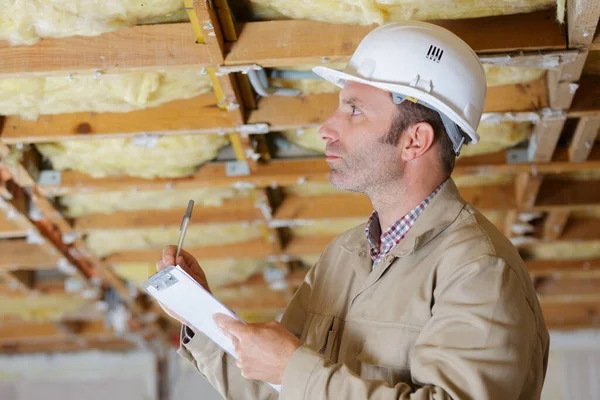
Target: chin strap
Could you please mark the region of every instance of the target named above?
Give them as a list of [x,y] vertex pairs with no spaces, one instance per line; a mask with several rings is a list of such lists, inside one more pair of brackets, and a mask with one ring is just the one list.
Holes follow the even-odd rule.
[[406,100],[422,105],[438,113],[439,114],[446,131],[452,142],[455,155],[458,156],[462,147],[468,140],[460,131],[457,125],[448,117],[446,115],[427,103],[410,96],[408,96],[392,92],[392,99],[395,104],[400,104]]

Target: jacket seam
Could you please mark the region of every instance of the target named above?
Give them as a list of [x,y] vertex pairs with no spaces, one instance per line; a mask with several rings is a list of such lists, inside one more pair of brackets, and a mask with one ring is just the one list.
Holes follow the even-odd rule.
[[337,318],[343,322],[362,322],[373,325],[389,327],[400,327],[415,331],[421,331],[424,325],[415,324],[411,324],[389,321],[391,322],[377,321],[373,321],[361,319],[345,319],[338,316],[334,314],[327,314],[321,313],[315,310],[307,309],[306,312],[323,317],[330,317]]

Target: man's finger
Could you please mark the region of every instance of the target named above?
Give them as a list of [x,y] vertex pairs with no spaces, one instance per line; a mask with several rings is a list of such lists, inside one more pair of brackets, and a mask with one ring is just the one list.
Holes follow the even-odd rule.
[[163,263],[168,266],[173,265],[174,265],[174,257],[176,248],[172,245],[168,245],[163,248],[162,259]]
[[218,328],[222,330],[226,336],[230,334],[239,338],[239,336],[244,334],[247,330],[247,326],[243,323],[238,320],[223,314],[214,314],[213,318]]

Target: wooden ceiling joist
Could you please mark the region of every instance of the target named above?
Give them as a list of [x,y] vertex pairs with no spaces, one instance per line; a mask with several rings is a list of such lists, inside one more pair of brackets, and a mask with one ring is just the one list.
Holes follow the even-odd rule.
[[99,139],[113,137],[126,137],[150,135],[189,134],[200,134],[224,132],[234,127],[227,113],[216,106],[216,99],[213,92],[187,100],[175,100],[157,107],[123,113],[112,112],[106,113],[91,113],[87,112],[56,115],[44,115],[35,120],[29,120],[16,116],[6,116],[0,136],[0,142],[9,144],[24,143],[51,142],[59,140],[82,139]]
[[[151,180],[125,176],[111,176],[103,178],[94,178],[78,171],[62,171],[60,184],[39,186],[40,192],[51,197],[77,193],[109,191],[154,190],[211,187],[253,187],[266,188],[274,185],[287,186],[303,182],[328,182],[329,167],[323,158],[308,158],[304,159],[275,159],[263,165],[249,176],[227,176],[225,163],[209,163],[200,168],[193,176],[174,179],[161,178]],[[530,163],[507,163],[508,155],[506,151],[458,159],[453,176],[474,174],[487,175],[498,173],[513,174],[526,173],[549,174],[559,174],[569,172],[579,172],[600,169],[600,148],[593,148],[588,159],[580,163],[570,163],[567,149],[559,148],[555,153],[552,162]]]
[[[43,115],[34,121],[15,116],[7,116],[0,133],[0,142],[8,144],[48,142],[77,139],[98,139],[110,137],[129,137],[139,135],[167,135],[232,133],[243,124],[243,119],[232,116],[237,108],[230,112],[216,106],[218,102],[213,92],[190,99],[172,101],[156,107],[124,113],[90,113],[86,112],[56,115]],[[295,97],[273,96],[262,98],[258,105],[258,109],[250,112],[248,118],[248,124],[267,124],[270,131],[274,131],[319,126],[338,107],[338,93],[330,93]],[[547,107],[547,91],[545,79],[541,78],[533,82],[521,84],[507,85],[489,88],[484,112],[515,112],[536,111]],[[229,88],[226,93],[231,97],[236,88]],[[224,81],[228,77],[221,77],[219,81]],[[221,84],[223,88],[229,87]]]
[[196,45],[190,23],[168,24],[144,25],[121,29],[94,37],[78,36],[54,39],[44,39],[31,46],[11,46],[5,41],[0,41],[0,78],[34,76],[54,74],[66,76],[70,73],[93,73],[98,70],[103,73],[124,72],[131,70],[139,70],[191,65],[200,67],[214,65],[207,48]]
[[[256,64],[266,67],[276,67],[294,65],[317,65],[323,62],[347,62],[363,37],[375,27],[371,26],[357,26],[300,20],[254,22],[244,24],[239,39],[231,46],[230,51],[225,60],[225,65],[243,65]],[[432,21],[455,33],[464,40],[479,54],[508,52],[519,50],[561,50],[566,48],[564,28],[555,23],[555,9],[532,13],[472,19]],[[267,38],[277,38],[277,40],[264,40]]]
[[56,249],[53,253],[45,246],[41,244],[29,243],[23,239],[15,239],[13,240],[4,240],[0,241],[0,269],[42,269],[55,268],[61,256]]
[[[185,213],[185,209],[125,211],[119,211],[108,214],[91,214],[75,218],[73,226],[77,232],[84,232],[101,229],[112,229],[145,228],[161,226],[178,226],[181,222],[181,217]],[[203,224],[237,222],[249,222],[263,220],[260,210],[256,208],[250,198],[243,198],[239,199],[226,199],[220,207],[204,207],[197,205],[194,209],[194,218],[191,220],[191,224],[199,223]]]

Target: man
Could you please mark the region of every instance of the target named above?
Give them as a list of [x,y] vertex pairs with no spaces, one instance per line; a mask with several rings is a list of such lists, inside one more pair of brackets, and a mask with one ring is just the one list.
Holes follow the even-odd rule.
[[[525,266],[514,247],[494,226],[461,198],[450,176],[456,156],[464,142],[475,144],[485,97],[485,74],[476,54],[454,34],[431,24],[410,22],[388,24],[369,33],[356,50],[344,72],[316,66],[314,72],[341,87],[339,107],[320,128],[331,170],[330,181],[335,187],[368,194],[375,210],[367,223],[342,234],[327,246],[318,263],[311,269],[279,322],[245,325],[221,315],[215,321],[233,340],[240,361],[233,360],[201,334],[184,327],[180,352],[227,398],[277,398],[277,394],[264,381],[282,385],[281,399],[539,399],[547,364],[549,337],[537,298]],[[177,262],[208,288],[204,274],[195,259],[189,253],[174,261],[175,246],[168,246],[157,268]]]

